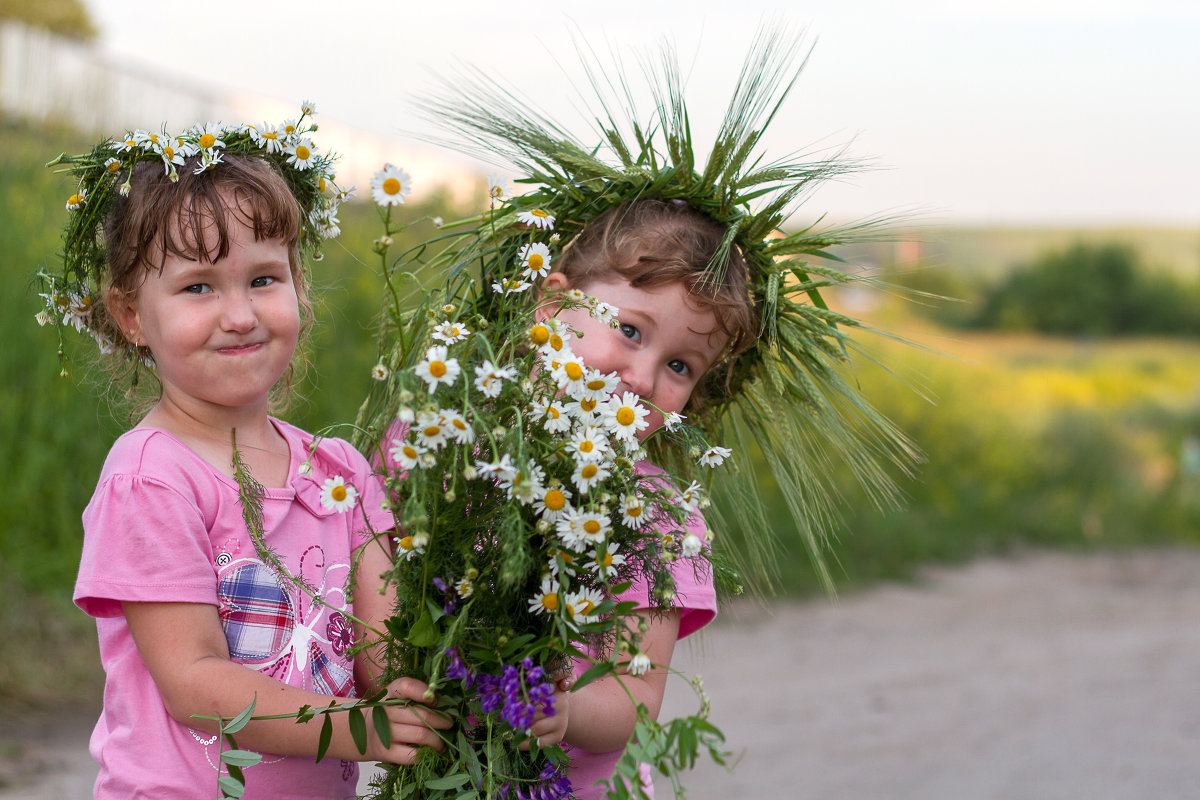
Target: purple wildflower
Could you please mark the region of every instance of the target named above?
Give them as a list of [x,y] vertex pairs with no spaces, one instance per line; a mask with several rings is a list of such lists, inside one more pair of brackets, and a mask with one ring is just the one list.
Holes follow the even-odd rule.
[[515,800],[565,800],[571,796],[572,788],[570,781],[553,763],[547,762],[541,771],[536,782],[527,784],[514,782],[503,785],[498,794],[498,798],[508,798],[510,788],[515,789]]
[[450,647],[443,653],[449,658],[450,662],[446,669],[446,673],[447,677],[457,680],[463,680],[465,687],[470,688],[473,682],[474,678],[471,672],[465,665],[458,654],[456,648]]
[[456,592],[453,587],[453,575],[448,583],[439,577],[435,577],[431,580],[435,588],[443,594],[443,613],[447,615],[451,614],[456,610],[457,606]]
[[526,657],[519,665],[503,665],[500,676],[481,674],[474,677],[482,712],[487,713],[500,712],[501,719],[516,731],[528,731],[538,711],[547,716],[554,716],[554,685],[544,681],[545,671]]

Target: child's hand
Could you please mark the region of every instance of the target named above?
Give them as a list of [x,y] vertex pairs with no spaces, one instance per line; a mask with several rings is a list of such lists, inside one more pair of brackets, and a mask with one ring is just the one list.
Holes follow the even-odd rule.
[[531,737],[520,744],[519,749],[528,750],[532,740],[536,739],[540,747],[556,745],[563,741],[568,726],[570,714],[570,689],[573,684],[573,677],[569,671],[555,681],[554,706],[554,716],[547,716],[541,713],[537,714],[530,729]]
[[415,704],[407,706],[398,705],[385,707],[390,725],[391,745],[385,749],[374,731],[374,726],[368,725],[370,735],[366,757],[370,760],[399,764],[413,764],[421,746],[428,746],[440,751],[445,750],[445,744],[439,732],[451,727],[451,721],[446,717],[420,705],[433,706],[433,699],[426,696],[429,689],[428,685],[414,678],[404,677],[394,681],[387,687],[387,698],[409,699]]

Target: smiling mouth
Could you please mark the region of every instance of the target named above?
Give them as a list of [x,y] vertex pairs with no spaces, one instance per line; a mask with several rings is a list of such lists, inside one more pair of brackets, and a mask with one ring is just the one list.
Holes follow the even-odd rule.
[[260,342],[254,342],[217,348],[217,352],[221,354],[232,355],[237,355],[252,352],[262,347],[264,343]]

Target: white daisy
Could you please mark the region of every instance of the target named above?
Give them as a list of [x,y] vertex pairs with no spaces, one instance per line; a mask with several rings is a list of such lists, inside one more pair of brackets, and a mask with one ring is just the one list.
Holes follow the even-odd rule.
[[531,409],[536,419],[542,419],[544,428],[551,433],[565,433],[570,429],[571,419],[562,403],[555,399],[540,398],[533,405]]
[[447,442],[448,432],[441,415],[435,412],[423,412],[418,416],[414,430],[418,443],[428,450],[435,451],[439,449]]
[[474,593],[474,582],[470,577],[465,577],[457,581],[454,588],[459,597],[463,599],[469,599]]
[[474,442],[476,435],[474,428],[470,425],[462,414],[452,409],[440,409],[440,415],[441,421],[449,437],[459,444],[470,444]]
[[663,425],[666,430],[673,431],[681,425],[686,416],[682,415],[677,412],[671,412],[664,417]]
[[611,474],[607,466],[595,463],[580,462],[572,475],[572,480],[581,493],[586,493],[593,487]]
[[[548,334],[545,342],[540,345],[540,352],[544,358],[564,358],[572,354],[570,343],[573,335],[556,320],[549,320],[542,327],[547,328]],[[531,329],[531,340],[533,337],[533,329]]]
[[508,479],[502,477],[498,482],[501,487],[505,489],[508,497],[528,505],[533,503],[545,490],[544,484],[545,474],[541,467],[535,464],[531,464],[525,468],[517,471]]
[[558,577],[559,575],[576,576],[578,558],[571,550],[560,548],[550,548],[548,555],[549,559],[548,564],[551,576]]
[[616,372],[605,374],[593,368],[588,368],[583,383],[583,393],[582,398],[588,398],[603,402],[608,400],[609,396],[616,388],[621,380]]
[[416,375],[428,383],[430,395],[434,392],[439,384],[453,385],[461,371],[457,359],[448,358],[446,346],[432,346],[426,351],[425,359],[418,363],[415,368]]
[[314,116],[317,112],[315,103],[306,100],[301,102],[301,109],[302,115],[309,116]]
[[601,322],[610,326],[615,327],[617,323],[618,308],[606,302],[598,301],[592,308],[590,313],[593,318]]
[[587,368],[583,361],[571,353],[557,362],[557,367],[553,369],[553,376],[561,390],[574,399],[581,399],[584,395],[584,381],[587,374]]
[[127,152],[136,147],[140,147],[141,143],[136,133],[129,133],[124,139],[119,141],[115,140],[111,141],[109,145],[111,149],[121,152]]
[[435,326],[433,330],[432,337],[448,344],[453,344],[464,340],[470,336],[471,332],[467,326],[457,322],[446,321]]
[[529,610],[536,614],[555,614],[559,606],[559,598],[556,585],[550,577],[545,577],[542,582],[538,593],[529,600]]
[[82,207],[87,197],[87,190],[81,187],[78,192],[69,197],[66,203],[66,209],[70,211],[75,211]]
[[533,501],[533,508],[542,518],[552,522],[556,522],[571,512],[570,497],[561,486],[553,486],[549,488],[544,488],[540,495]]
[[420,534],[415,536],[411,535],[395,538],[397,556],[403,556],[406,560],[410,560],[424,553],[428,542],[428,537]]
[[509,482],[514,479],[518,471],[512,463],[510,454],[504,453],[498,461],[490,462],[476,462],[476,467],[480,476],[486,476]]
[[571,437],[570,450],[577,462],[594,463],[603,460],[609,449],[607,438],[601,429],[589,426],[577,432]]
[[635,443],[638,433],[646,428],[649,423],[645,420],[650,412],[640,404],[640,398],[632,392],[625,392],[620,397],[614,396],[601,406],[600,412],[606,428],[618,438],[629,443]]
[[544,277],[550,272],[551,259],[549,247],[539,242],[525,244],[518,253],[518,261],[524,271],[522,277],[532,280],[536,277]]
[[612,530],[610,518],[605,514],[593,512],[582,512],[577,515],[575,529],[579,537],[585,542],[592,545],[596,545],[605,540]]
[[627,526],[634,529],[640,529],[646,520],[645,514],[646,510],[643,499],[638,494],[630,494],[625,496],[622,502],[622,522]]
[[506,295],[519,293],[527,291],[533,286],[530,282],[517,278],[509,278],[502,281],[493,282],[492,287],[493,291]]
[[371,376],[373,380],[380,381],[386,380],[390,373],[388,367],[382,363],[378,363],[371,369]]
[[491,175],[487,177],[488,183],[488,192],[489,200],[493,202],[503,200],[507,193],[506,182],[502,176],[496,175]]
[[712,468],[719,466],[731,455],[731,449],[722,447],[711,447],[701,455],[698,461],[700,465]]
[[617,552],[621,544],[615,542],[611,542],[600,547],[594,548],[589,554],[591,561],[587,564],[587,568],[603,580],[610,580],[615,574],[616,568],[625,563],[625,557]]
[[584,399],[567,403],[566,408],[569,414],[582,425],[599,425],[599,411],[600,405],[599,401],[585,397]]
[[349,511],[354,507],[358,494],[357,490],[351,485],[347,484],[342,476],[335,476],[325,480],[320,493],[320,500],[323,506],[327,509],[342,513]]
[[512,366],[501,368],[497,367],[491,360],[486,360],[475,368],[476,379],[474,383],[476,388],[487,397],[497,397],[503,389],[503,380],[513,380],[516,376],[516,370]]
[[703,543],[700,537],[693,533],[689,533],[683,537],[681,544],[681,552],[684,557],[696,557],[701,551]]
[[703,488],[697,481],[693,481],[678,495],[677,499],[680,505],[694,508],[698,507],[700,501],[703,493]]
[[299,134],[299,129],[296,120],[285,120],[277,129],[280,134],[286,138],[294,137]]
[[288,146],[285,151],[288,157],[286,162],[299,170],[309,169],[313,165],[316,155],[316,151],[311,140],[312,139],[304,138],[296,141]]
[[396,438],[391,440],[391,446],[388,453],[393,463],[402,469],[409,470],[416,468],[419,464],[419,458],[425,451],[416,444]]
[[564,598],[564,608],[569,620],[577,624],[587,624],[596,620],[595,610],[603,600],[603,596],[595,589],[581,588],[574,592],[569,592]]
[[518,221],[522,223],[536,228],[549,230],[553,228],[555,223],[555,217],[539,207],[527,211],[523,211],[518,214]]
[[248,132],[257,146],[266,149],[268,153],[283,153],[284,143],[276,126],[263,121],[260,125],[250,127]]
[[411,176],[404,170],[389,163],[383,169],[375,174],[370,182],[373,200],[380,206],[392,206],[404,203],[407,195],[411,193]]
[[120,160],[110,157],[104,163],[105,170],[110,174],[114,174],[120,171],[122,164]]
[[221,138],[224,134],[223,126],[220,123],[208,122],[201,125],[195,126],[190,132],[196,139],[196,145],[202,150],[208,151],[218,147],[222,148],[226,146],[225,142]]

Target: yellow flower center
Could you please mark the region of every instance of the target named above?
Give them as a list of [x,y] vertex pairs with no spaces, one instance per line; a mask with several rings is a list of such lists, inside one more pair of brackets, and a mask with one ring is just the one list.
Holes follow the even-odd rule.
[[541,346],[547,343],[551,339],[549,330],[545,325],[537,324],[530,328],[529,334],[531,341],[537,346]]
[[74,194],[69,198],[68,203],[70,205],[78,205],[82,203],[84,198],[81,194]]
[[121,162],[114,160],[108,163],[106,168],[109,173],[115,173],[119,171],[121,167]]
[[534,208],[530,213],[535,216],[545,218],[549,216],[547,212],[539,208]]
[[137,145],[137,141],[133,139],[129,139],[125,140],[125,145],[129,147],[133,147]]
[[395,195],[400,193],[401,185],[398,179],[389,177],[383,181],[382,187],[384,192],[389,195]]
[[626,515],[633,518],[639,517],[643,510],[640,505],[637,505],[625,510]]
[[532,271],[537,271],[542,268],[544,261],[543,257],[539,254],[535,253],[529,256],[528,263],[529,269]]
[[403,452],[407,459],[416,459],[419,454],[417,450],[413,447],[409,445],[405,445],[403,448]]
[[594,604],[590,600],[584,599],[580,601],[579,608],[580,613],[587,615],[591,613],[594,608]]
[[326,178],[322,176],[318,180],[318,188],[320,192],[324,193],[327,187],[327,183]]
[[545,609],[552,611],[556,610],[558,606],[558,596],[554,593],[547,593],[542,596],[541,603]]
[[175,155],[175,149],[169,146],[164,146],[164,154],[168,160],[173,159]]
[[583,376],[583,368],[576,362],[570,362],[565,367],[565,372],[568,378],[573,381],[580,380]]
[[210,133],[204,133],[199,138],[199,144],[202,148],[207,149],[213,147],[216,141],[216,137]]
[[580,474],[585,479],[590,479],[595,477],[598,473],[598,466],[590,464],[583,467]]
[[464,431],[468,429],[468,427],[464,421],[459,419],[453,419],[452,424],[455,428],[461,431]]
[[552,511],[558,511],[564,508],[566,501],[565,494],[559,490],[552,489],[546,492],[543,502],[545,507]]
[[268,131],[262,134],[264,139],[273,140],[278,140],[278,134],[274,131]]
[[586,440],[581,442],[579,446],[579,451],[586,453],[591,453],[594,449],[594,444],[591,440]]
[[598,402],[594,399],[585,399],[580,402],[581,409],[586,412],[592,412],[597,406]]
[[617,421],[620,425],[627,426],[633,424],[635,417],[635,412],[631,408],[623,406],[617,412],[615,416]]
[[602,379],[596,379],[589,381],[586,385],[588,389],[594,391],[598,391],[606,386],[606,381]]
[[412,536],[406,535],[399,541],[399,545],[402,550],[409,551],[414,549],[413,541]]
[[601,529],[601,526],[599,522],[595,520],[587,520],[583,526],[584,531],[590,535],[595,535],[599,533]]
[[436,378],[441,378],[446,374],[447,370],[446,364],[441,361],[432,361],[429,366],[429,373]]
[[439,426],[429,426],[424,429],[424,436],[431,438],[435,437],[439,434],[441,430]]
[[560,416],[558,409],[552,406],[548,406],[546,410],[547,415],[553,419],[557,420]]
[[296,129],[295,125],[289,124],[285,126],[285,130],[286,134],[290,135],[295,133]]
[[296,157],[300,160],[308,160],[311,155],[311,151],[305,145],[298,145],[296,149]]
[[347,492],[345,487],[341,485],[336,485],[331,490],[330,495],[333,500],[337,502],[341,502],[345,500],[347,496]]
[[564,346],[564,342],[561,336],[555,334],[550,337],[550,346],[556,351],[561,351]]
[[605,553],[603,557],[601,562],[604,567],[611,567],[613,564],[613,556],[609,553]]

